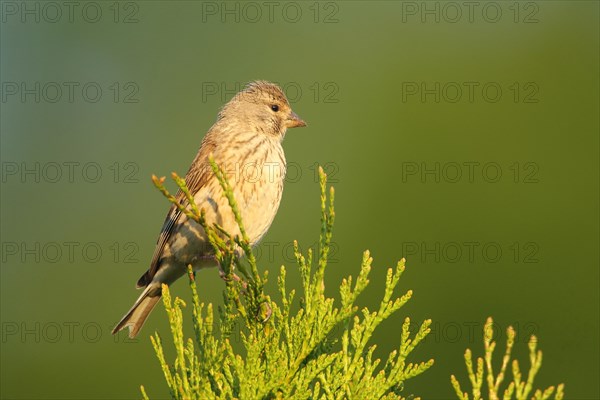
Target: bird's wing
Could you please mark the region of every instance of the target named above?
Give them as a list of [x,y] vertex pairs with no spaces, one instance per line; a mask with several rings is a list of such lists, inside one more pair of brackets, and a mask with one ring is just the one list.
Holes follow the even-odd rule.
[[[137,283],[138,288],[144,287],[150,283],[160,266],[160,260],[165,246],[174,233],[174,229],[181,218],[186,218],[184,214],[174,205],[172,205],[167,215],[159,236],[155,250],[148,270],[140,278]],[[208,160],[208,156],[214,151],[215,146],[213,142],[205,140],[186,175],[185,181],[190,193],[194,196],[209,180],[213,173]],[[178,202],[184,206],[189,205],[185,195],[180,189],[175,196]]]

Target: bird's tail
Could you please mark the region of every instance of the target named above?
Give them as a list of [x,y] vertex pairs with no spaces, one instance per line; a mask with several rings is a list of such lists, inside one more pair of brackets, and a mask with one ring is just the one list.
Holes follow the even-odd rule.
[[133,306],[115,327],[112,331],[113,335],[128,326],[129,330],[129,337],[132,338],[136,337],[150,313],[161,298],[161,291],[160,284],[156,283],[150,283],[144,290]]

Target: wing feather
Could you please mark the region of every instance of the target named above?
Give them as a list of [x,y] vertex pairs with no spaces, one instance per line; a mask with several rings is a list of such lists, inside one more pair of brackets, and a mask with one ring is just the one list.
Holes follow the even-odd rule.
[[[215,150],[216,146],[215,142],[211,138],[210,131],[203,141],[201,146],[185,177],[186,184],[189,190],[192,195],[196,194],[200,189],[206,185],[213,175],[209,162],[209,155]],[[161,259],[166,245],[175,232],[175,228],[181,220],[187,217],[174,205],[172,205],[167,215],[159,236],[155,250],[148,270],[140,278],[137,283],[138,288],[147,286],[152,280],[159,268]],[[175,196],[178,202],[185,206],[189,205],[184,194],[180,189]]]

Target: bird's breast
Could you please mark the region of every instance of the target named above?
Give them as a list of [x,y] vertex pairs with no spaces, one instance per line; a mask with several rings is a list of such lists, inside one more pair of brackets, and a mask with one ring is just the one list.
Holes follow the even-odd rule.
[[[235,155],[220,160],[215,159],[227,177],[242,216],[244,226],[251,243],[255,244],[265,235],[277,212],[281,200],[286,170],[286,161],[280,142],[275,140],[266,139],[261,141],[255,140],[251,141],[252,146],[246,146],[246,152],[238,148]],[[227,199],[223,196],[221,187],[214,181],[199,193],[201,203],[207,204],[212,202],[211,212],[207,212],[207,220],[214,218],[225,230],[235,235],[240,233]]]
[[283,187],[286,171],[286,163],[283,151],[279,142],[273,141],[259,149],[239,163],[239,169],[236,173],[234,189],[234,195],[240,207],[245,227],[251,242],[255,244],[265,235],[277,212],[282,197]]

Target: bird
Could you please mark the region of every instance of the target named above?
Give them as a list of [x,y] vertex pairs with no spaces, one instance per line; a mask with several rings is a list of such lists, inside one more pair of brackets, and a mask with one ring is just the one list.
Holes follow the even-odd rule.
[[[249,83],[221,108],[216,121],[203,138],[199,149],[185,177],[186,185],[198,208],[204,210],[207,225],[217,223],[232,235],[240,235],[239,227],[216,176],[210,166],[209,160],[211,156],[225,174],[232,188],[251,245],[255,246],[266,233],[273,221],[281,201],[286,169],[286,160],[282,145],[287,129],[306,126],[306,122],[293,111],[283,90],[277,84],[266,81],[258,80]],[[149,268],[138,280],[137,289],[144,289],[132,307],[112,330],[112,335],[127,327],[131,338],[135,338],[153,309],[161,297],[162,284],[169,285],[184,275],[189,264],[195,270],[218,265],[203,227],[189,218],[172,204],[161,229]],[[180,189],[175,198],[189,208],[184,194]]]

